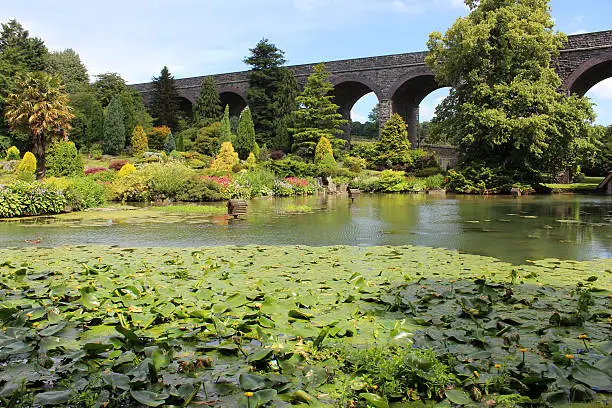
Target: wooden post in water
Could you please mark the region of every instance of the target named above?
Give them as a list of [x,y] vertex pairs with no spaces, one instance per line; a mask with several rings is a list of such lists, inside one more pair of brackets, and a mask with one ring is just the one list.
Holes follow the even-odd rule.
[[230,215],[236,218],[240,215],[246,215],[247,211],[247,204],[245,200],[241,200],[233,199],[228,201],[227,205],[228,209],[228,215]]

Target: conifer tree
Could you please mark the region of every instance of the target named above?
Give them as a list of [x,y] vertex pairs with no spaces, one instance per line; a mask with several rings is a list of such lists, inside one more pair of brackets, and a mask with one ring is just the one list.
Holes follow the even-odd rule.
[[151,105],[151,115],[155,118],[154,122],[156,126],[168,126],[172,131],[177,129],[179,114],[179,107],[177,101],[179,97],[178,92],[176,88],[174,79],[166,66],[164,66],[159,77],[154,77],[152,82],[153,90]]
[[335,159],[333,155],[333,151],[332,146],[329,140],[324,136],[322,136],[316,146],[314,159],[314,163],[316,164],[335,165],[336,163]]
[[220,141],[221,143],[226,142],[231,142],[232,136],[231,123],[229,113],[229,107],[227,104],[225,107],[223,116],[221,120],[221,134]]
[[132,135],[131,142],[133,149],[133,154],[136,156],[142,156],[148,149],[148,139],[146,133],[142,127],[143,126],[136,126],[133,131]]
[[119,97],[115,96],[111,100],[108,106],[104,123],[104,127],[103,150],[105,154],[117,155],[123,152],[125,145],[125,128],[123,120],[124,114]]
[[215,158],[210,167],[212,171],[225,171],[230,172],[235,165],[239,163],[239,159],[238,155],[234,150],[232,143],[228,142],[224,142],[221,146],[218,154]]
[[408,133],[406,124],[400,115],[396,113],[392,115],[390,119],[386,123],[381,131],[380,139],[377,143],[377,148],[378,154],[375,160],[378,164],[389,167],[396,165],[402,165],[410,162],[410,143],[408,139]]
[[165,143],[164,150],[166,154],[170,154],[172,151],[176,150],[176,141],[174,136],[172,132],[170,132],[167,137]]
[[193,110],[194,119],[194,123],[201,127],[207,126],[214,122],[220,121],[222,114],[222,110],[221,101],[213,77],[207,75],[204,79],[201,86],[200,93]]
[[323,136],[329,139],[332,145],[336,144],[334,136],[342,134],[341,126],[347,122],[338,111],[338,106],[332,102],[333,85],[328,80],[329,75],[323,63],[314,66],[314,71],[309,77],[302,93],[296,98],[299,108],[293,111],[294,126],[293,131],[293,151],[304,158],[313,159],[316,145]]
[[298,91],[297,82],[291,72],[283,66],[285,62],[284,53],[266,39],[262,39],[254,48],[250,49],[251,55],[243,61],[252,67],[249,76],[249,87],[247,91],[248,104],[251,109],[258,142],[264,144],[273,145],[275,130],[275,122],[291,112],[295,104],[294,98]]
[[234,142],[235,149],[241,159],[246,159],[251,151],[252,152],[256,143],[255,140],[255,131],[250,110],[247,106],[242,112],[240,116],[237,132]]

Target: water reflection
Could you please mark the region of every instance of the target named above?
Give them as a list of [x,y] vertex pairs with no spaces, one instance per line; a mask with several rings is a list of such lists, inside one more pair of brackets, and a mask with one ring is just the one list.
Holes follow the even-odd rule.
[[[556,258],[575,259],[609,258],[612,254],[612,197],[564,196],[526,197],[517,198],[466,196],[435,197],[422,194],[407,195],[401,194],[373,195],[363,194],[353,202],[346,197],[322,196],[278,199],[262,198],[250,201],[247,218],[235,220],[224,215],[212,216],[150,215],[138,217],[138,211],[134,211],[134,216],[87,218],[78,213],[60,217],[46,217],[0,223],[0,246],[27,246],[26,240],[40,239],[41,245],[50,246],[65,244],[99,244],[129,246],[184,246],[265,244],[272,245],[401,245],[408,244],[456,249],[461,251],[492,256],[519,264],[528,259]],[[302,214],[289,209],[306,205],[310,210]]]

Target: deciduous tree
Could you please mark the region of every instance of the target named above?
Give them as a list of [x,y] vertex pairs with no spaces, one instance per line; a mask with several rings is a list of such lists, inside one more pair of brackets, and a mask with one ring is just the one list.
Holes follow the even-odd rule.
[[479,163],[484,167],[495,168],[499,173],[512,174],[522,182],[539,182],[543,173],[555,174],[560,170],[574,165],[581,152],[593,147],[588,137],[588,125],[593,119],[593,113],[587,99],[565,95],[561,90],[561,81],[551,64],[566,41],[565,35],[555,31],[548,0],[465,0],[471,11],[467,17],[459,18],[446,34],[432,33],[428,45],[430,53],[425,62],[433,69],[439,85],[452,87],[450,95],[437,109],[434,125],[443,127],[443,132],[450,136],[461,149],[468,163]]

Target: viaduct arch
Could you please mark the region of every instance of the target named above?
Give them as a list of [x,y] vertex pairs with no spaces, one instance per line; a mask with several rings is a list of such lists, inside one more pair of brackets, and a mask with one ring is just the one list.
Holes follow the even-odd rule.
[[[424,62],[427,52],[410,53],[332,61],[324,63],[327,69],[331,74],[330,79],[335,86],[334,99],[345,118],[350,118],[350,112],[355,102],[367,93],[374,92],[379,100],[379,118],[382,125],[389,119],[392,113],[398,113],[407,121],[411,143],[415,145],[417,133],[419,104],[427,95],[440,87],[436,82],[433,73]],[[568,36],[568,43],[556,62],[556,69],[563,82],[564,89],[568,92],[583,95],[593,86],[604,79],[612,77],[612,30]],[[228,104],[232,113],[236,114],[246,107],[246,93],[248,86],[248,71],[237,72],[213,75],[217,85],[223,104]],[[182,100],[183,109],[187,110],[186,101],[193,104],[197,100],[203,77],[192,77],[176,80],[177,89]],[[299,84],[303,87],[315,64],[288,66],[294,73]],[[152,91],[152,83],[133,84],[143,97],[145,104],[149,104]]]

